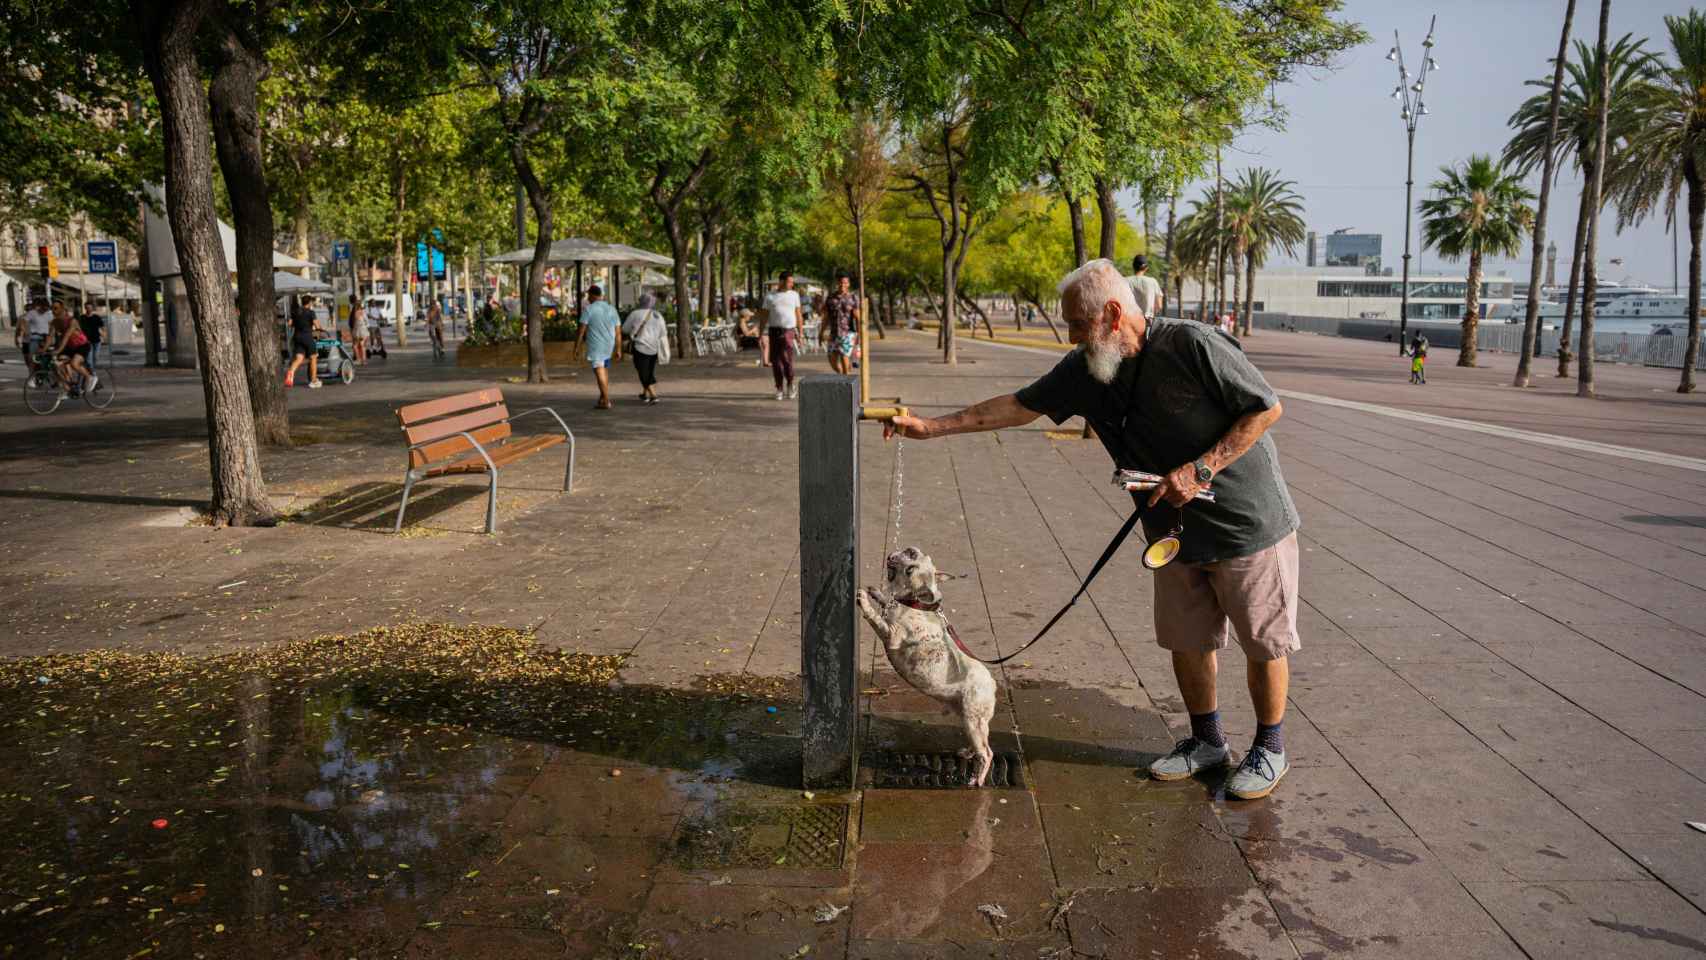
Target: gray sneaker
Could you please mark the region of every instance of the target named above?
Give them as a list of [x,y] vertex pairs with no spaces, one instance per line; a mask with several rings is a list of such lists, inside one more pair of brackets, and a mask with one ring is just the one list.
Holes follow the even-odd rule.
[[1268,796],[1290,768],[1285,754],[1272,752],[1258,746],[1252,746],[1226,784],[1226,793],[1235,799],[1252,800]]
[[1169,754],[1154,761],[1148,768],[1150,777],[1155,780],[1170,781],[1185,779],[1201,771],[1224,765],[1229,760],[1229,751],[1225,744],[1213,746],[1191,736],[1177,743]]

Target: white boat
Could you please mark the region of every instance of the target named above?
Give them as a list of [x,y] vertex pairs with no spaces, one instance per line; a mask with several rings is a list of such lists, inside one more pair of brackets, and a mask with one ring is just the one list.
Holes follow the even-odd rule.
[[1598,316],[1608,319],[1647,320],[1656,321],[1687,321],[1687,297],[1679,295],[1634,294],[1616,299],[1597,309]]

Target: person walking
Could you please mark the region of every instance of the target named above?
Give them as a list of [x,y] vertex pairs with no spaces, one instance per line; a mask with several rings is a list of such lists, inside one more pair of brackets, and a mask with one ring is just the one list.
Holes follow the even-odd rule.
[[646,292],[640,298],[622,325],[622,332],[629,340],[635,368],[642,387],[640,399],[643,403],[654,405],[660,401],[655,390],[657,366],[668,363],[670,358],[667,326],[661,313],[654,309],[655,296]]
[[30,364],[34,353],[40,351],[50,336],[54,315],[49,309],[45,298],[37,297],[33,301],[30,309],[26,311],[21,321],[14,329],[14,339],[22,354],[26,365]]
[[1165,294],[1159,282],[1147,274],[1149,263],[1147,255],[1139,254],[1134,256],[1132,263],[1134,274],[1126,278],[1126,282],[1131,286],[1137,305],[1145,317],[1159,317],[1164,309]]
[[[1283,413],[1279,398],[1237,343],[1209,325],[1145,316],[1111,260],[1090,261],[1069,274],[1058,286],[1074,350],[1030,386],[936,419],[900,415],[885,423],[884,434],[923,439],[1026,425],[1044,414],[1058,425],[1074,415],[1086,417],[1117,467],[1147,471],[1164,477],[1145,502],[1139,502],[1145,534],[1152,542],[1182,525],[1178,557],[1153,572],[1153,609],[1157,643],[1170,652],[1174,675],[1190,717],[1190,733],[1147,768],[1153,780],[1176,780],[1229,763],[1230,755],[1220,721],[1216,688],[1217,654],[1235,638],[1246,655],[1248,686],[1257,719],[1256,738],[1225,785],[1228,796],[1250,800],[1268,795],[1290,769],[1282,729],[1289,679],[1288,656],[1298,649],[1298,515],[1287,489],[1269,430]],[[1214,501],[1195,501],[1194,495],[1213,486]]]
[[612,408],[609,390],[609,368],[611,360],[621,360],[621,319],[614,307],[604,300],[601,288],[595,284],[587,289],[589,302],[582,316],[577,342],[584,350],[584,354],[593,368],[599,391],[599,398],[593,409],[606,411]]
[[856,333],[859,311],[858,297],[850,288],[850,278],[845,271],[839,271],[836,278],[837,288],[824,302],[820,341],[826,344],[830,368],[840,375],[850,375],[852,370],[852,356],[857,343]]
[[349,318],[351,340],[356,364],[365,365],[367,358],[367,342],[369,338],[369,331],[365,308],[356,294],[351,294],[349,298],[350,313]]
[[308,388],[319,389],[322,385],[317,373],[317,347],[315,338],[319,330],[316,314],[312,308],[315,299],[310,295],[301,295],[296,306],[290,313],[292,331],[291,346],[293,357],[285,376],[284,384],[286,388],[294,386],[294,376],[306,359],[309,367]]
[[439,302],[434,298],[427,309],[426,318],[429,334],[436,358],[442,358],[446,351],[446,343],[443,322],[443,312]]
[[800,297],[794,286],[793,274],[789,271],[780,273],[777,289],[768,296],[764,305],[767,317],[768,360],[772,369],[776,400],[797,397],[793,365],[797,332],[803,320]]
[[1429,343],[1425,336],[1418,330],[1408,347],[1411,360],[1410,384],[1425,384],[1425,363],[1428,351]]
[[88,367],[92,370],[98,367],[107,324],[105,319],[97,312],[93,300],[85,303],[83,312],[76,319],[79,326],[91,346],[87,358]]

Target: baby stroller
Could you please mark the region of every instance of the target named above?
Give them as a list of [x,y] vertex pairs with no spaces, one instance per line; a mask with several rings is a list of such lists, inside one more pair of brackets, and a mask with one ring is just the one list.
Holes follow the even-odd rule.
[[[351,383],[355,377],[356,367],[351,347],[338,338],[322,338],[315,339],[318,372],[323,379],[335,378],[345,384]],[[291,359],[291,354],[288,337],[282,354],[284,367],[288,369]]]

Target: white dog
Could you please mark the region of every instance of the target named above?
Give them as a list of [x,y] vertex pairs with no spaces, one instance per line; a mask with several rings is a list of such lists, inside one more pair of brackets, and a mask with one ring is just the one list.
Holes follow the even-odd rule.
[[984,783],[993,760],[989,739],[989,726],[994,714],[996,683],[986,666],[964,652],[945,616],[939,612],[942,597],[932,560],[915,547],[908,547],[888,556],[885,579],[888,592],[868,587],[855,596],[863,615],[883,644],[890,664],[909,684],[958,713],[970,746],[960,755],[976,761],[973,787]]

